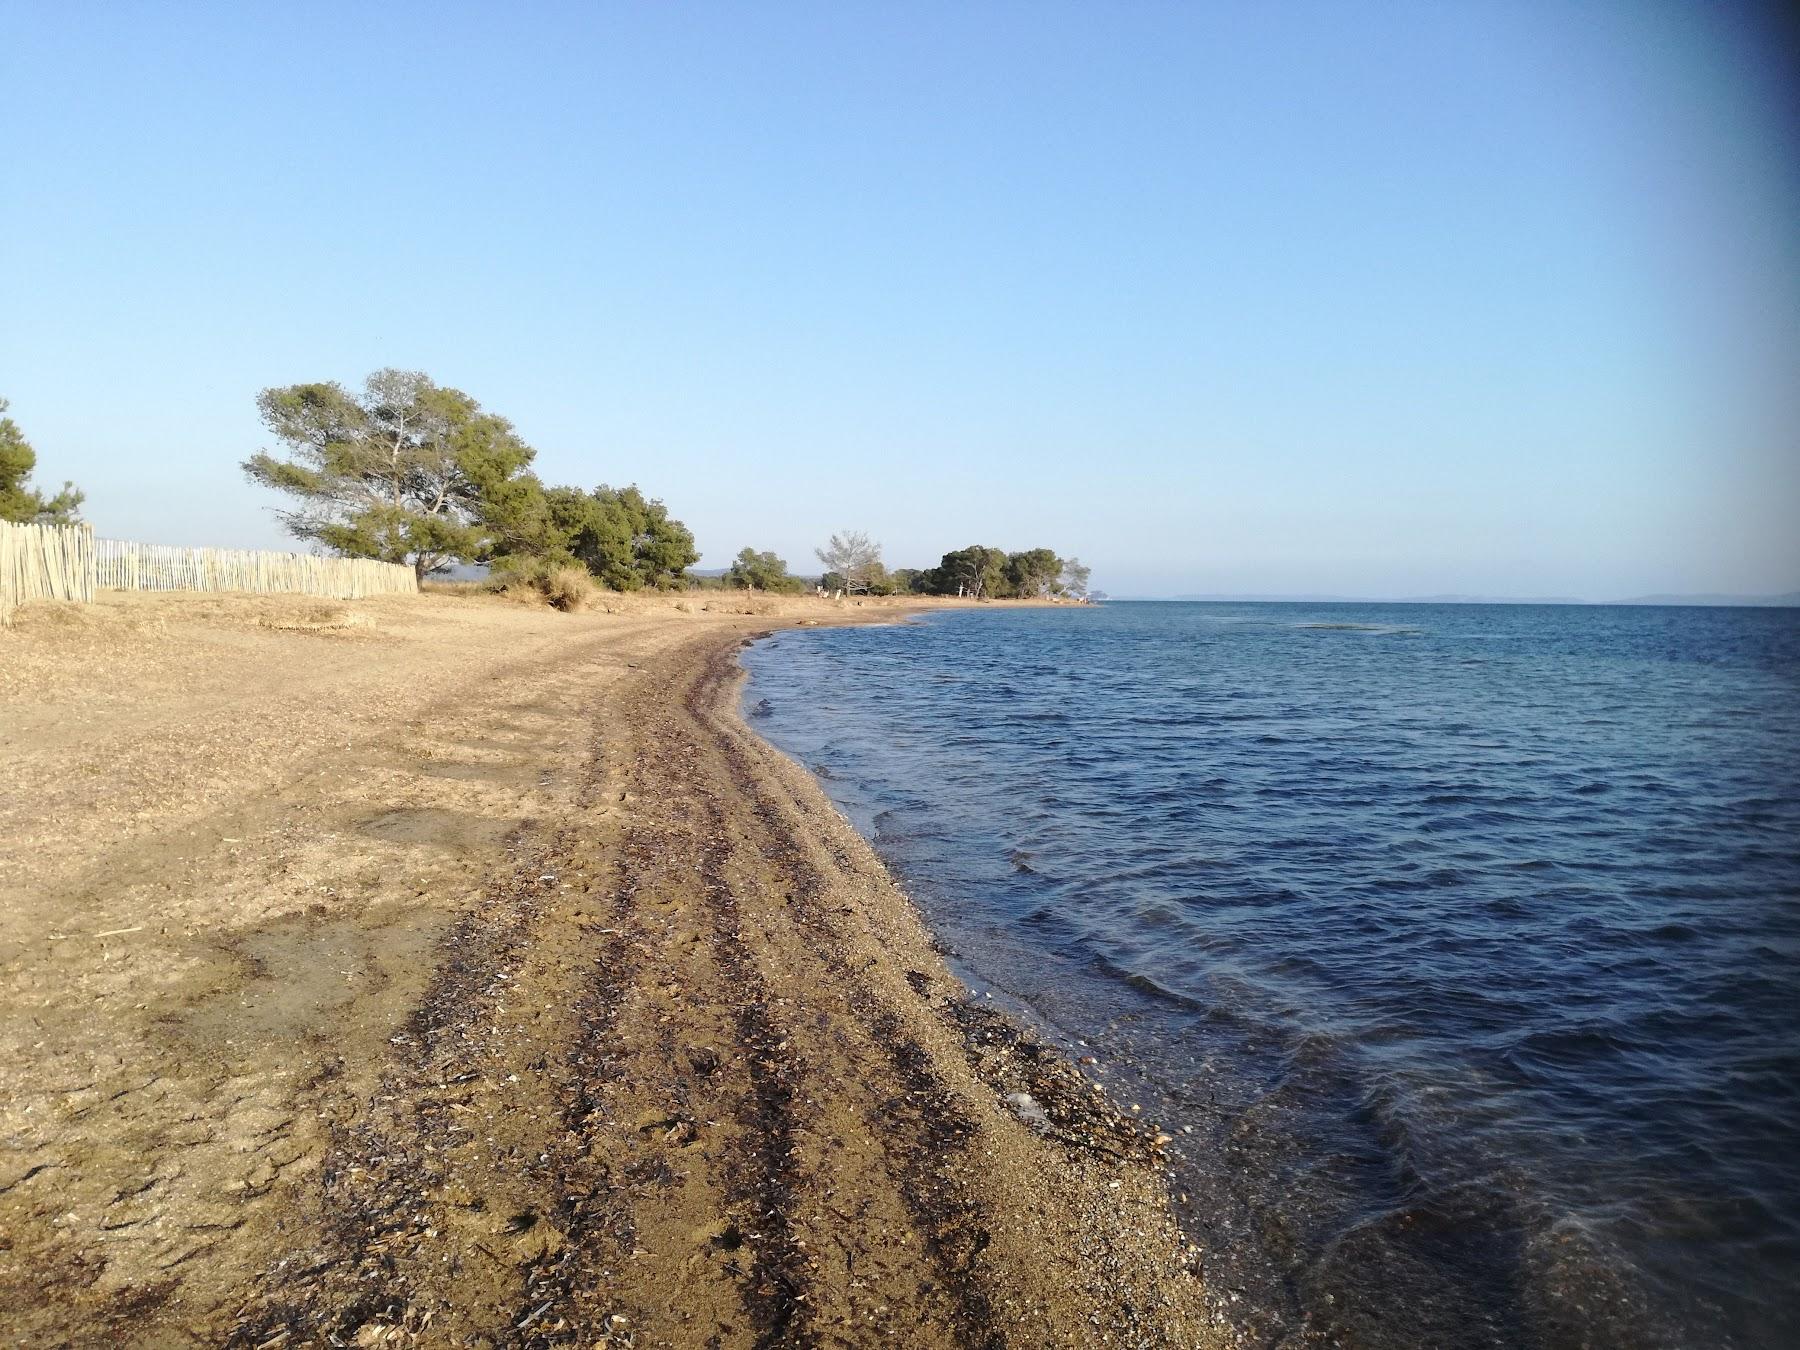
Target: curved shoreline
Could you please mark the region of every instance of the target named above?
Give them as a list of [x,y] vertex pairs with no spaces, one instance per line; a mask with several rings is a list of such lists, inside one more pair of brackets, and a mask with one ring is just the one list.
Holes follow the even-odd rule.
[[[8,741],[13,781],[46,799],[5,803],[16,825],[0,877],[24,897],[4,932],[11,1012],[39,1021],[37,1045],[16,1042],[0,1218],[14,1242],[0,1265],[0,1305],[23,1334],[45,1338],[214,1343],[657,1344],[1197,1345],[1225,1338],[1206,1318],[1195,1261],[1171,1215],[1156,1144],[1055,1053],[963,994],[911,902],[807,774],[738,717],[739,646],[775,625],[876,619],[901,611],[678,614],[663,608],[571,619],[458,601],[362,604],[376,633],[328,639],[283,628],[219,641],[217,600],[206,611],[165,602],[147,650],[193,627],[208,658],[241,664],[209,703],[177,669],[135,716],[70,743]],[[80,838],[59,849],[44,818],[86,757],[121,777],[160,771],[193,789],[147,827],[90,802]],[[105,936],[149,893],[173,895],[149,940]],[[261,691],[252,673],[275,661],[330,667],[312,686]],[[67,1071],[97,1097],[85,1111],[26,1084]],[[79,988],[102,1019],[59,1021],[51,1012]],[[219,741],[221,758],[168,759],[184,737]],[[40,639],[50,665],[72,645],[53,632]],[[354,716],[340,684],[362,680]],[[453,665],[422,691],[419,670]]]

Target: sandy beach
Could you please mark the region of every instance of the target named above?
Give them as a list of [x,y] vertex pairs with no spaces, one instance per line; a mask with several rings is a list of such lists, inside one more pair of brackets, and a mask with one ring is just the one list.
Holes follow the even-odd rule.
[[777,625],[899,618],[908,607],[695,596],[573,615],[453,595],[365,601],[127,596],[84,607],[33,607],[0,640],[0,1077],[0,1325],[17,1345],[1207,1345],[1222,1337],[1201,1312],[1202,1272],[1170,1216],[1158,1137],[1013,1023],[964,995],[907,898],[807,775],[755,737],[736,715],[739,647]]

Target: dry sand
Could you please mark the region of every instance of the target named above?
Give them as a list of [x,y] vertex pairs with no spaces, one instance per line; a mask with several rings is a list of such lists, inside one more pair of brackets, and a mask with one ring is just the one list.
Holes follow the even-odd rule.
[[1065,1061],[962,993],[904,895],[807,776],[751,734],[735,714],[738,646],[780,623],[861,621],[897,612],[811,603],[617,604],[618,613],[563,615],[485,600],[429,596],[353,603],[217,597],[115,597],[91,607],[29,607],[0,644],[0,1327],[18,1345],[1086,1346],[1211,1344],[1197,1266],[1170,1215],[1156,1137],[1120,1114]]

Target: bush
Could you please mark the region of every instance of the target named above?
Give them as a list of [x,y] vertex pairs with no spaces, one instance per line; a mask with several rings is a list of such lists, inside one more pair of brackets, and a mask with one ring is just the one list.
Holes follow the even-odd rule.
[[596,586],[585,568],[563,567],[543,573],[536,580],[536,585],[552,607],[564,612],[576,612],[588,606],[596,595]]
[[786,563],[771,551],[757,552],[747,546],[739,552],[723,579],[726,586],[740,589],[761,591],[773,594],[797,594],[805,590],[805,582],[789,573]]

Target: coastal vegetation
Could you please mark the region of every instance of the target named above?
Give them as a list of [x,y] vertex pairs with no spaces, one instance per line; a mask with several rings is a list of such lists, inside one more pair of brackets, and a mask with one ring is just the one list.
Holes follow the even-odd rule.
[[545,487],[531,470],[535,454],[504,417],[485,411],[473,397],[419,373],[387,369],[370,375],[358,395],[331,381],[266,389],[256,399],[264,423],[286,449],[285,459],[262,451],[242,464],[250,480],[294,498],[298,505],[278,513],[290,532],[341,554],[412,565],[421,579],[460,563],[488,564],[503,578],[538,585],[549,596],[557,573],[578,566],[612,590],[679,587],[698,556],[691,533],[658,502],[635,487]]
[[47,497],[28,483],[36,465],[36,453],[15,421],[7,415],[8,401],[0,397],[0,520],[25,524],[66,525],[77,521],[84,494],[67,481],[56,495]]
[[826,591],[883,595],[911,594],[996,599],[1087,598],[1090,569],[1072,557],[1064,559],[1045,546],[1011,553],[999,548],[975,545],[945,553],[936,567],[887,569],[882,561],[880,545],[861,532],[834,534],[827,545],[815,551],[828,569],[819,582]]
[[797,593],[805,590],[805,581],[789,573],[786,562],[771,551],[758,552],[747,547],[740,551],[725,575],[725,583],[731,587],[757,590],[773,593]]
[[516,551],[497,557],[501,572],[579,565],[610,590],[679,589],[686,584],[686,569],[699,560],[693,534],[659,500],[648,498],[634,485],[616,489],[602,485],[588,492],[568,487],[551,488],[544,495],[547,511],[547,530],[522,538],[508,537]]
[[[248,478],[293,500],[278,516],[291,533],[341,555],[411,565],[421,580],[461,563],[487,566],[498,585],[531,587],[559,608],[578,609],[593,584],[615,591],[680,590],[699,583],[687,573],[700,557],[693,534],[664,504],[635,486],[545,486],[532,469],[536,454],[510,423],[461,390],[438,384],[422,371],[375,371],[355,394],[332,381],[265,389],[257,397],[258,411],[283,453],[259,452],[242,463]],[[1086,598],[1088,568],[1045,547],[1013,552],[977,544],[944,554],[936,567],[887,569],[880,544],[864,531],[844,530],[814,551],[825,570],[816,583],[828,592],[880,596],[915,594],[992,599]],[[774,593],[799,593],[815,582],[795,575],[777,554],[745,547],[715,585]],[[71,487],[60,498],[21,497],[31,509],[72,511],[81,498]]]
[[865,533],[854,531],[833,534],[826,545],[815,550],[816,557],[827,568],[820,585],[831,591],[844,591],[852,594],[885,593],[887,579],[881,556],[881,546]]
[[910,588],[920,593],[968,595],[977,598],[1086,598],[1090,569],[1074,558],[1063,559],[1046,547],[1010,553],[995,547],[974,545],[945,554],[937,567],[916,575]]
[[[869,594],[954,596],[981,599],[1087,599],[1090,569],[1075,558],[1061,558],[1051,549],[1042,547],[1010,553],[997,547],[974,545],[944,554],[937,566],[923,569],[899,568],[887,571],[877,559],[868,572],[864,588]],[[836,573],[829,573],[821,580],[826,590],[849,589]]]
[[487,412],[463,391],[437,385],[426,374],[388,369],[369,375],[359,396],[330,381],[262,390],[256,402],[264,424],[287,450],[286,459],[261,451],[242,464],[251,480],[295,499],[297,506],[277,512],[289,532],[342,554],[412,565],[421,579],[458,561],[484,558],[494,541],[496,521],[529,509],[527,473],[534,454],[503,417]]

